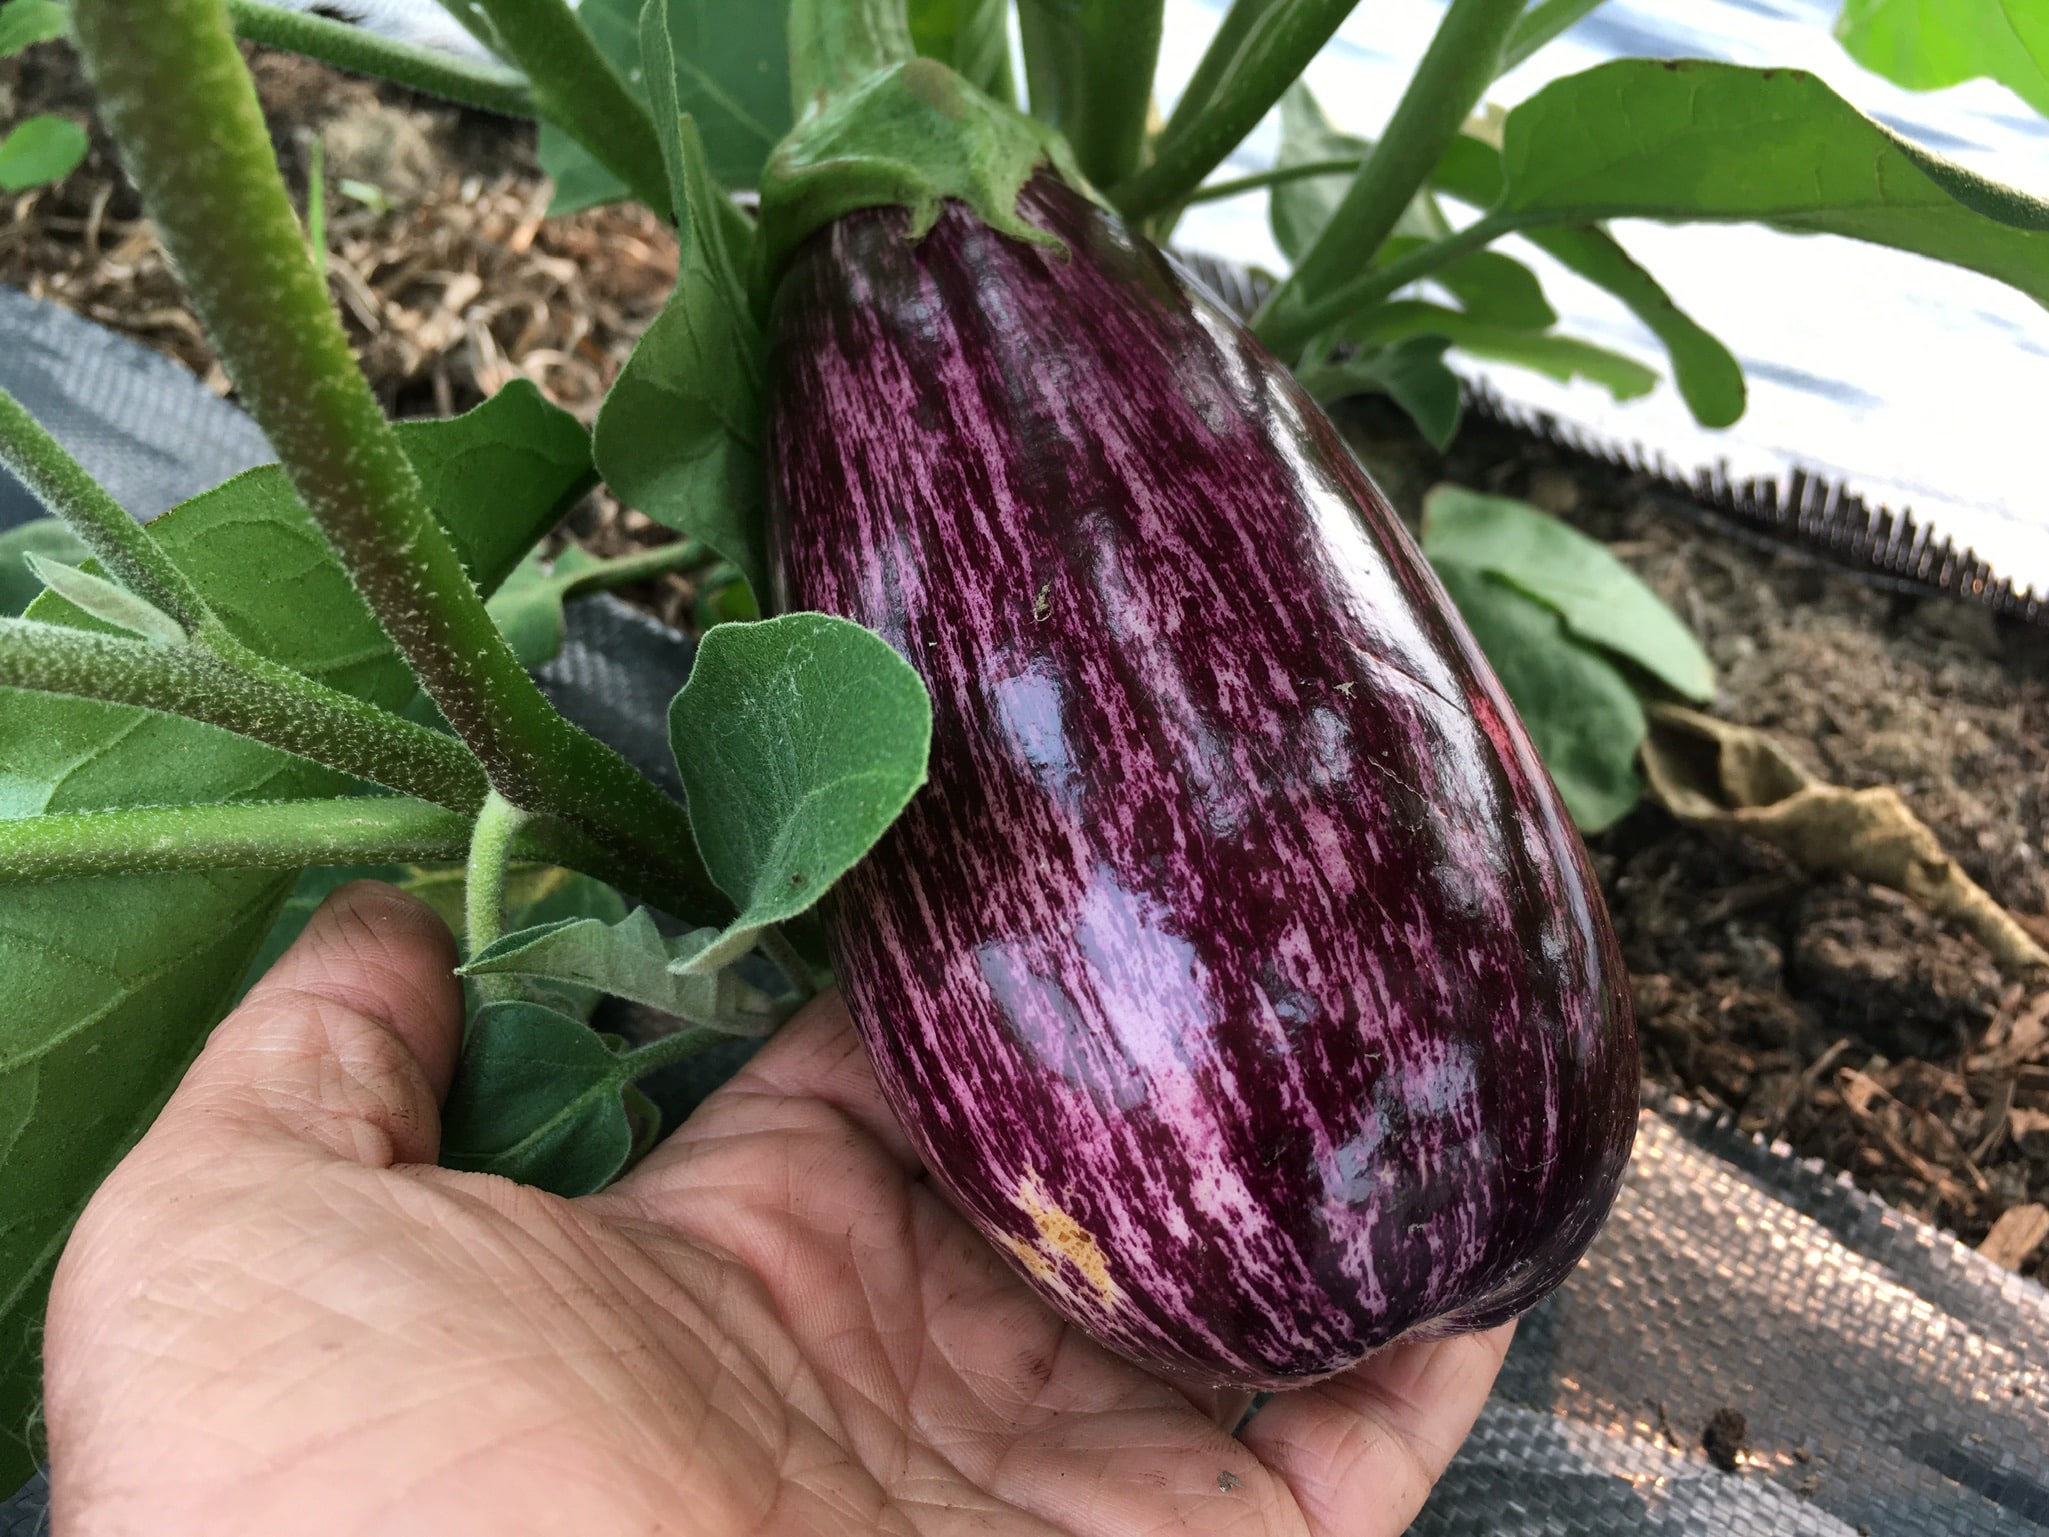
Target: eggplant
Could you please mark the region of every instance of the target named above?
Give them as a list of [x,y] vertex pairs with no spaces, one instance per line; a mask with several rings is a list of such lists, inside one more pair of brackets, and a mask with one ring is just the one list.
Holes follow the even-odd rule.
[[1177,1379],[1258,1388],[1297,1387],[1393,1341],[1484,1328],[1520,1313],[1560,1284],[1614,1200],[1634,1134],[1639,1069],[1624,970],[1585,852],[1497,681],[1391,508],[1285,369],[1156,248],[1046,171],[1025,186],[1017,213],[1058,244],[1002,235],[955,201],[916,239],[906,210],[876,206],[836,218],[794,249],[773,295],[768,363],[772,577],[778,603],[852,618],[880,632],[926,679],[935,711],[929,786],[835,893],[827,917],[834,965],[884,1091],[937,1183],[1049,1303],[1114,1352]]

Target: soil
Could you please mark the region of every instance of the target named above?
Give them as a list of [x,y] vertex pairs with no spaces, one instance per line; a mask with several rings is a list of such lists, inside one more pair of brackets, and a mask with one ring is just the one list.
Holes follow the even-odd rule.
[[1747,1445],[1748,1427],[1746,1416],[1739,1411],[1726,1407],[1715,1410],[1706,1423],[1702,1433],[1701,1444],[1710,1461],[1724,1472],[1733,1473],[1739,1469],[1741,1455]]
[[[1831,1165],[1899,1206],[1981,1245],[2004,1263],[2049,1280],[2049,1245],[2030,1206],[2049,1203],[2049,981],[2005,978],[1978,945],[1891,891],[1806,873],[1777,851],[1729,833],[1692,830],[1648,802],[1591,844],[1632,975],[1647,1079]],[[1525,497],[1606,541],[1695,627],[1720,670],[1718,714],[1772,732],[1817,774],[1848,787],[1893,785],[1966,871],[2046,944],[2049,940],[2049,637],[1964,603],[1883,592],[1794,553],[1761,550],[1677,513],[1644,481],[1483,421],[1469,420],[1447,454],[1428,449],[1389,406],[1367,399],[1340,413],[1355,447],[1409,518],[1440,479]],[[376,390],[395,413],[446,415],[523,375],[588,421],[675,273],[674,239],[639,208],[601,209],[550,221],[527,130],[258,50],[251,58],[290,184],[303,198],[312,132],[325,138],[330,270],[339,308]],[[98,130],[93,157],[61,185],[0,203],[0,280],[54,300],[178,359],[224,394],[227,386]],[[0,124],[33,110],[91,113],[65,46],[51,43],[0,64]],[[569,531],[602,555],[668,535],[600,494],[573,514]],[[675,577],[633,595],[670,623],[694,623],[691,580]]]

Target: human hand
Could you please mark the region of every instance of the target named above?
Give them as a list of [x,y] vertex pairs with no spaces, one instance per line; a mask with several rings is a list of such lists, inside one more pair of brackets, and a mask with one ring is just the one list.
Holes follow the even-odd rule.
[[810,1006],[642,1164],[604,1194],[566,1201],[501,1179],[434,1168],[439,1113],[459,1047],[461,1004],[449,934],[425,907],[384,886],[345,887],[214,1036],[155,1126],[90,1203],[57,1271],[44,1353],[57,1537],[365,1535],[639,1537],[643,1534],[1129,1534],[1167,1531],[1389,1537],[1404,1529],[1478,1411],[1504,1352],[1508,1332],[1391,1348],[1337,1379],[1275,1399],[1236,1439],[1217,1423],[1232,1411],[1118,1361],[1050,1313],[925,1180],[835,995]]

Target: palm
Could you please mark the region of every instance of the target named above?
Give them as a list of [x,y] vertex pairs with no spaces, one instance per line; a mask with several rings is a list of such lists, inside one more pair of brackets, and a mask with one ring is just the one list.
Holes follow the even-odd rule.
[[[50,1322],[50,1407],[60,1523],[68,1489],[102,1488],[115,1462],[149,1531],[437,1533],[1130,1533],[1169,1529],[1360,1536],[1401,1531],[1484,1395],[1500,1339],[1397,1348],[1334,1383],[1276,1401],[1236,1440],[1211,1417],[1216,1408],[1117,1361],[1052,1315],[937,1195],[882,1104],[842,1009],[827,999],[800,1018],[641,1167],[606,1194],[574,1202],[405,1160],[433,1128],[359,1113],[227,1151],[174,1111],[109,1185],[67,1256]],[[309,1087],[323,1107],[363,1082],[404,1099],[403,1065],[352,1066]],[[77,1498],[78,1531],[123,1531],[120,1502]],[[445,1068],[421,1051],[426,1080],[445,1083]],[[346,1021],[314,1032],[329,1050]]]

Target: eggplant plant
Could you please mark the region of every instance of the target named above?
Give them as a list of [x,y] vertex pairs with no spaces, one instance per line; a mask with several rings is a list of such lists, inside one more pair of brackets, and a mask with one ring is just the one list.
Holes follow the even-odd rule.
[[[473,1006],[443,1129],[444,1161],[573,1194],[601,1188],[660,1131],[636,1080],[714,1041],[767,1031],[830,976],[844,986],[885,1090],[941,1186],[1051,1304],[1133,1359],[1203,1383],[1302,1384],[1400,1336],[1476,1328],[1523,1310],[1563,1279],[1613,1200],[1633,1132],[1637,1057],[1621,965],[1572,820],[1614,815],[1608,770],[1641,683],[1699,697],[1712,681],[1685,632],[1620,566],[1527,509],[1446,492],[1433,499],[1419,553],[1312,399],[1367,386],[1441,418],[1446,348],[1586,359],[1551,328],[1536,276],[1490,246],[1518,232],[1625,299],[1665,342],[1680,389],[1704,421],[1741,411],[1741,372],[1602,228],[1610,217],[1751,221],[1875,240],[1969,266],[2049,298],[2049,209],[1901,141],[1798,72],[1624,60],[1557,83],[1501,119],[1475,112],[1496,73],[1592,6],[1581,0],[1456,0],[1378,142],[1343,140],[1296,84],[1350,0],[1237,0],[1171,117],[1149,126],[1159,0],[1020,0],[1024,111],[997,0],[445,0],[496,64],[395,45],[254,0],[71,0],[67,20],[129,169],[238,389],[280,458],[138,526],[16,404],[0,399],[0,456],[62,521],[16,540],[32,602],[0,623],[0,1414],[28,1468],[41,1294],[73,1218],[251,976],[348,872],[382,873],[441,903],[463,930]],[[387,423],[355,365],[270,153],[237,33],[501,111],[535,114],[563,204],[632,195],[676,224],[678,282],[588,433],[523,385],[450,422]],[[668,721],[687,806],[557,714],[529,677],[575,593],[715,560],[717,611]],[[1277,104],[1291,125],[1283,163],[1260,177],[1295,265],[1248,329],[1220,311],[1157,247],[1234,147]],[[598,479],[684,537],[624,562],[536,561],[535,544]],[[672,1015],[675,1030],[631,1049],[588,1023],[604,993]],[[1537,720],[1553,784],[1481,650]],[[1577,733],[1542,726],[1604,698]]]
[[[52,114],[34,114],[7,128],[0,136],[0,192],[18,193],[60,181],[83,161],[90,146],[84,129],[70,119]],[[0,60],[40,43],[62,37],[65,27],[65,10],[53,0],[14,0],[0,11]]]

